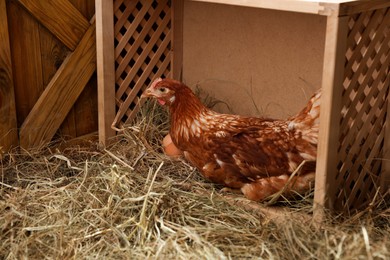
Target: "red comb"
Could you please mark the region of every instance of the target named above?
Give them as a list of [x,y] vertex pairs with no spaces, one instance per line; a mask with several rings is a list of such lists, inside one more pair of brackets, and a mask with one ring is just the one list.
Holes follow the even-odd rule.
[[162,78],[157,78],[159,79],[154,80],[151,86],[151,88],[155,88],[156,84],[161,81],[162,81]]

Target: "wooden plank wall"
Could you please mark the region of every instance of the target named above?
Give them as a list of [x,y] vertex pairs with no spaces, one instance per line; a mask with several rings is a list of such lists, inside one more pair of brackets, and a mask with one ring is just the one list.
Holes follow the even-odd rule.
[[[15,100],[17,125],[20,129],[21,140],[30,138],[30,133],[39,128],[43,135],[46,130],[41,128],[37,122],[37,118],[45,122],[56,122],[57,126],[49,127],[52,132],[46,138],[33,143],[25,141],[26,147],[34,146],[41,141],[50,141],[53,135],[68,139],[88,134],[97,131],[97,120],[98,116],[97,101],[96,65],[94,61],[97,57],[93,57],[90,70],[84,77],[84,86],[79,87],[81,94],[77,95],[70,103],[71,110],[67,108],[62,110],[63,115],[47,112],[38,111],[30,113],[37,102],[60,68],[77,47],[85,32],[91,27],[91,42],[95,42],[94,25],[90,25],[90,21],[95,14],[95,0],[56,0],[50,1],[0,0],[1,21],[0,26],[7,29],[6,37],[9,37],[10,48],[10,60],[13,77],[5,81],[10,83],[0,83],[1,93],[5,85],[11,87],[13,82],[15,97],[6,100]],[[0,50],[0,72],[4,68],[6,63],[4,60],[6,49],[1,41]],[[52,96],[58,98],[51,101],[56,103],[68,98],[66,92],[53,92]],[[8,127],[5,122],[0,121],[0,136],[6,132],[1,127]],[[0,41],[4,40],[4,31],[2,27]],[[78,72],[69,69],[69,76]],[[0,146],[10,146],[0,140]],[[4,113],[1,109],[0,118],[5,118]],[[95,44],[89,47],[95,52]],[[44,103],[40,108],[45,109]],[[35,138],[42,138],[38,134]],[[7,76],[11,75],[8,69]]]
[[10,50],[7,18],[6,13],[6,4],[5,0],[0,0],[0,74],[0,133],[4,133],[0,137],[0,159],[2,151],[7,150],[18,143],[17,136],[17,130],[14,91],[12,72],[11,55]]
[[[71,138],[86,135],[92,132],[96,132],[98,129],[98,119],[97,96],[97,80],[95,72],[87,84],[76,102],[61,126],[59,134],[66,137],[67,136]],[[84,16],[89,22],[95,14],[95,0],[69,0]]]

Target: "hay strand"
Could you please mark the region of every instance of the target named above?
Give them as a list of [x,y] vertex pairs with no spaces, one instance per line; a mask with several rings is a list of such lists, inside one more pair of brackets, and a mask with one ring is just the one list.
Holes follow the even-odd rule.
[[167,131],[166,114],[153,104],[146,104],[134,125],[125,128],[110,146],[101,151],[93,141],[87,146],[73,146],[58,150],[55,144],[31,152],[14,150],[4,155],[0,163],[0,259],[7,259],[254,259],[390,259],[390,214],[388,200],[378,194],[370,209],[346,218],[329,217],[318,229],[310,222],[312,211],[312,195],[293,201],[278,202],[272,207],[249,201],[239,195],[220,194],[221,187],[207,181],[191,166],[181,161],[173,161],[163,155],[159,142]]

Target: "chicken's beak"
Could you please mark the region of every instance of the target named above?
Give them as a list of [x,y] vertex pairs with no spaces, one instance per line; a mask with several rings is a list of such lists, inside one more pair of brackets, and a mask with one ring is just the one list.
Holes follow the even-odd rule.
[[150,88],[147,89],[142,93],[141,98],[146,98],[154,96],[153,95],[152,90],[151,92]]

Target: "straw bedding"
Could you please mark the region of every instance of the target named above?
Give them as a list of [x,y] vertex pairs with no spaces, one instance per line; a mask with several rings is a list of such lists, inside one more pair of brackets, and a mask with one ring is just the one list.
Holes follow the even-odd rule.
[[379,198],[372,203],[377,207],[346,218],[328,218],[320,227],[310,222],[312,194],[294,201],[285,201],[277,204],[275,209],[288,208],[292,213],[275,219],[261,210],[264,206],[257,203],[250,203],[238,195],[222,194],[219,187],[203,179],[194,168],[182,161],[173,161],[163,155],[160,146],[160,141],[168,129],[166,113],[150,104],[143,108],[134,125],[123,130],[110,146],[104,149],[91,142],[82,145],[62,146],[57,143],[29,152],[17,149],[3,156],[0,166],[0,259],[250,259],[390,259],[390,210],[385,199]]

